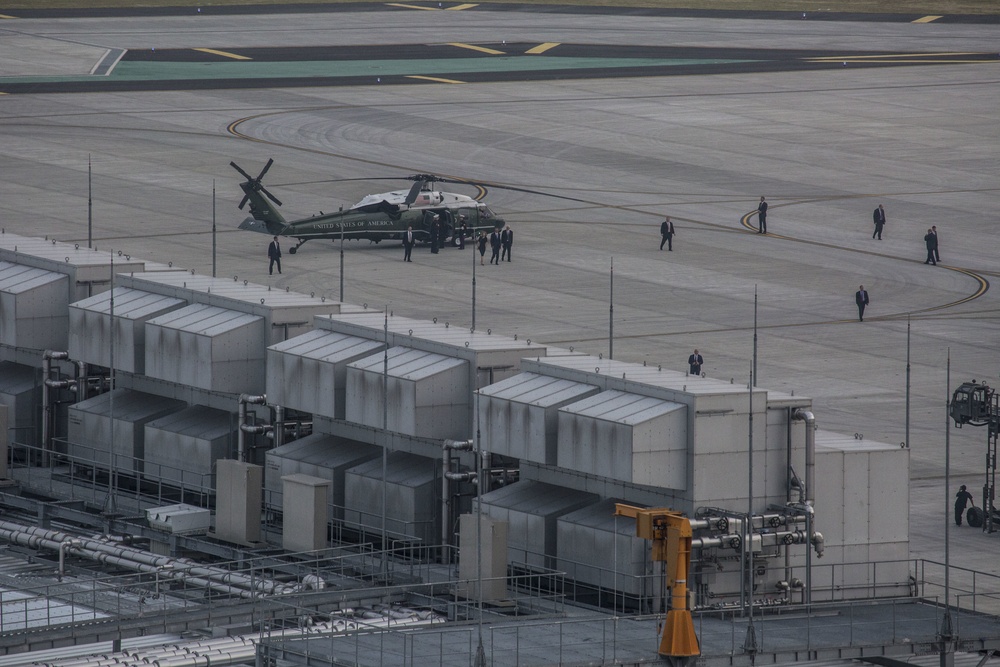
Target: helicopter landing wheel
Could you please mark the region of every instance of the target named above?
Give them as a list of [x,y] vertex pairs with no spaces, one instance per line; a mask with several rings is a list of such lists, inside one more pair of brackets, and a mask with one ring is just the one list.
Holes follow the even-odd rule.
[[289,249],[289,254],[291,254],[293,255],[297,253],[298,247],[299,246],[294,246]]

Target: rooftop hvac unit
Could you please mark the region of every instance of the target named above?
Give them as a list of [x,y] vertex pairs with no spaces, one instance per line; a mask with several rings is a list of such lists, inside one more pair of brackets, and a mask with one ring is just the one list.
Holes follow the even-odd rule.
[[168,506],[146,509],[146,517],[151,527],[175,534],[204,534],[209,531],[211,520],[211,512],[207,509],[184,504],[176,504]]

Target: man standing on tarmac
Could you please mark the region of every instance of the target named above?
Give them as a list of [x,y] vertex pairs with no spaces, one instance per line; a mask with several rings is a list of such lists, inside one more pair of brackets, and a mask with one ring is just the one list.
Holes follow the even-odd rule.
[[269,245],[268,249],[269,263],[269,275],[273,275],[273,271],[276,265],[280,275],[282,273],[281,268],[281,261],[280,263],[281,253],[278,236],[274,236],[272,241]]
[[672,239],[675,232],[674,230],[674,226],[669,216],[666,216],[660,226],[661,238],[661,243],[659,248],[662,252],[664,244],[668,244],[668,251],[672,251]]

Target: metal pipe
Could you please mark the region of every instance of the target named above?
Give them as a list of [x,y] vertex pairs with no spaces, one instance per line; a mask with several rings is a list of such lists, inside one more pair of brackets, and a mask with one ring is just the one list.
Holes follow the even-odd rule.
[[[223,568],[200,565],[190,560],[157,555],[128,546],[93,538],[75,538],[62,532],[0,520],[0,539],[23,546],[59,552],[64,549],[68,552],[84,558],[154,575],[158,573],[162,576],[244,598],[251,598],[258,593],[281,595],[297,591],[301,587],[296,584],[288,584],[232,572]],[[169,574],[164,575],[164,570],[169,570]]]
[[80,541],[72,539],[59,543],[59,555],[58,578],[60,582],[65,573],[65,553],[67,548],[71,546],[77,546]]
[[240,394],[238,401],[238,421],[239,423],[237,449],[237,460],[242,462],[245,461],[245,433],[244,426],[246,425],[247,411],[247,404],[265,404],[267,399],[265,394],[258,395]]
[[275,414],[273,438],[275,448],[284,445],[285,410],[284,406],[277,405],[279,406],[274,406]]
[[[805,504],[812,506],[815,500],[815,418],[812,412],[799,409],[792,414],[792,420],[801,420],[805,422],[806,431],[805,444],[806,471],[805,490]],[[806,605],[811,604],[812,579],[811,574],[812,563],[811,556],[813,551],[806,549],[806,585],[804,591]],[[809,512],[806,516],[806,526],[807,534],[813,534],[813,514]]]
[[804,421],[806,426],[805,447],[806,464],[805,497],[805,502],[810,505],[814,504],[815,496],[815,434],[816,426],[815,417],[813,413],[809,411],[798,409],[792,415],[792,421]]
[[49,445],[52,416],[51,402],[49,394],[51,369],[53,360],[69,360],[68,352],[64,351],[45,350],[42,356],[43,379],[42,394],[42,426],[41,441],[43,452],[48,452],[50,448]]
[[87,392],[88,385],[87,370],[87,363],[83,361],[76,361],[75,363],[77,367],[76,386],[76,399],[78,402],[88,399]]
[[474,445],[473,440],[459,440],[445,439],[442,443],[442,496],[441,521],[442,557],[446,552],[446,547],[451,544],[450,525],[451,514],[450,509],[450,495],[451,451],[471,451]]

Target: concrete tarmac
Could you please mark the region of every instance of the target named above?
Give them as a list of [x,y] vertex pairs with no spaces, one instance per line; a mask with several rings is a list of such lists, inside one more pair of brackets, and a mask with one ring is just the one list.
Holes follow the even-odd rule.
[[[349,206],[367,194],[409,186],[398,177],[429,172],[492,183],[486,200],[514,228],[513,262],[481,267],[471,251],[417,249],[405,265],[398,243],[348,242],[344,257],[344,300],[468,327],[473,321],[472,276],[476,272],[475,325],[549,344],[682,370],[693,347],[703,352],[707,375],[748,383],[757,349],[758,386],[812,397],[819,427],[911,448],[911,516],[912,556],[942,560],[951,498],[963,482],[978,498],[985,476],[986,432],[970,427],[950,431],[951,479],[945,484],[946,401],[958,383],[972,378],[1000,383],[997,277],[1000,134],[996,120],[1000,61],[938,64],[925,53],[996,52],[996,27],[970,24],[697,18],[504,11],[399,11],[233,16],[169,16],[86,19],[24,19],[0,22],[0,76],[89,73],[113,49],[208,48],[232,52],[242,47],[345,45],[433,44],[502,42],[814,49],[842,52],[842,66],[831,70],[650,77],[574,78],[537,82],[384,85],[377,79],[351,87],[245,88],[194,91],[0,95],[0,225],[9,232],[88,243],[88,161],[92,170],[92,244],[211,275],[215,219],[217,275],[339,298],[341,262],[337,243],[311,242],[283,260],[283,275],[267,276],[266,236],[239,231],[239,178],[229,160],[255,174],[273,156],[265,182],[289,219]],[[999,537],[966,527],[951,531],[953,563],[1000,575]],[[856,65],[853,55],[875,49],[924,64],[872,69]],[[925,266],[924,233],[933,224],[939,229],[941,265]],[[665,214],[677,224],[673,252],[659,250],[658,226]],[[769,200],[768,235],[755,234],[753,212],[761,195]],[[853,295],[862,283],[872,296],[864,323],[858,321]],[[882,240],[872,239],[872,209],[881,202],[888,217]],[[908,369],[911,389],[908,429],[905,406]]]

